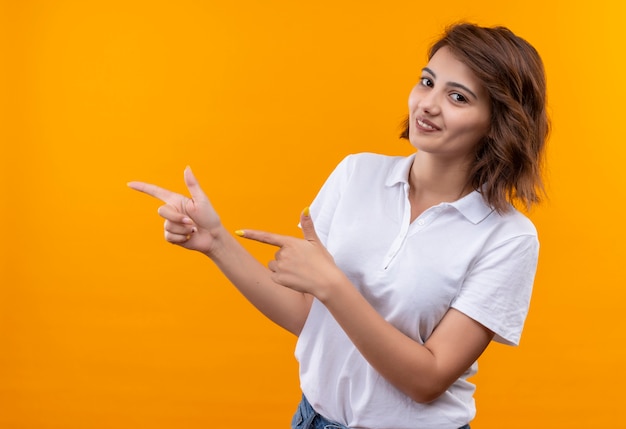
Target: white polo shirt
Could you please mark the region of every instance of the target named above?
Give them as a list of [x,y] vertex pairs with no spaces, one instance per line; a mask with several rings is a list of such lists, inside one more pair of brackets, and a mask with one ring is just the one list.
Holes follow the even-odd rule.
[[[457,201],[431,207],[410,224],[409,184],[408,177],[414,156],[394,157],[365,153],[346,157],[329,177],[311,206],[311,212],[318,236],[333,256],[337,264],[368,301],[387,321],[420,344],[426,341],[450,307],[457,309],[495,332],[495,341],[517,345],[528,309],[538,256],[537,233],[531,221],[514,209],[502,215],[491,209],[476,191]],[[328,418],[353,428],[410,429],[455,429],[471,421],[475,417],[474,385],[466,380],[476,372],[476,363],[438,399],[428,404],[417,404],[389,383],[370,366],[323,305],[315,299],[296,346],[296,356],[300,365],[301,389],[316,411]]]

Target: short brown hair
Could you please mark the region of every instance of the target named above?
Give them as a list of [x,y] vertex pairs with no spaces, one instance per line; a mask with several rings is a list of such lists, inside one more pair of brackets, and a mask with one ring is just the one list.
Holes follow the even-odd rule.
[[[546,109],[546,81],[542,60],[533,46],[504,27],[480,27],[474,24],[462,23],[449,27],[444,34],[429,50],[429,60],[442,47],[448,47],[456,58],[466,64],[483,84],[490,96],[491,108],[491,126],[487,136],[477,146],[476,156],[470,171],[470,184],[482,193],[485,201],[499,212],[507,212],[510,203],[519,202],[527,209],[540,201],[545,192],[542,177],[545,144],[549,133],[550,124]],[[407,118],[401,137],[409,139],[409,122]]]

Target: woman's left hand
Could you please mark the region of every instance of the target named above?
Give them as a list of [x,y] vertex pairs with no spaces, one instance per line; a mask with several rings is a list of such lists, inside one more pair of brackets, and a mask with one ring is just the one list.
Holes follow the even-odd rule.
[[338,283],[345,277],[335,263],[333,258],[320,241],[317,235],[307,208],[302,212],[300,224],[304,235],[303,239],[256,230],[241,230],[236,233],[245,238],[279,247],[274,259],[268,263],[268,267],[273,273],[272,280],[278,284],[300,292],[308,293],[323,301],[332,290],[332,285]]

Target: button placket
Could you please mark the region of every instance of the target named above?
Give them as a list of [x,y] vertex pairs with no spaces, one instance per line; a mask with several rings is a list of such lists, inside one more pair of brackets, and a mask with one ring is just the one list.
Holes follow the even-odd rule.
[[386,256],[384,264],[385,271],[389,266],[393,260],[404,244],[410,227],[410,221],[411,209],[410,204],[408,198],[408,184],[406,184],[404,188],[404,192],[405,196],[404,201],[405,201],[402,220],[401,227],[399,232],[397,236],[393,242]]

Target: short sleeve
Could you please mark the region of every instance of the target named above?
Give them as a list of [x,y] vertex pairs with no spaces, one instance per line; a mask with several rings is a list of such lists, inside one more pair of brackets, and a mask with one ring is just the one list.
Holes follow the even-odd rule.
[[310,210],[315,226],[317,234],[323,244],[327,246],[327,239],[335,210],[348,181],[353,162],[354,155],[347,155],[335,168],[327,179],[310,206]]
[[465,279],[457,296],[451,306],[460,311],[495,332],[495,341],[510,345],[518,345],[525,320],[528,312],[538,257],[539,243],[535,235],[521,235],[507,240],[491,249],[477,260]]

